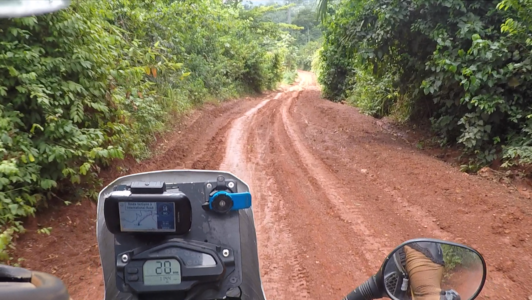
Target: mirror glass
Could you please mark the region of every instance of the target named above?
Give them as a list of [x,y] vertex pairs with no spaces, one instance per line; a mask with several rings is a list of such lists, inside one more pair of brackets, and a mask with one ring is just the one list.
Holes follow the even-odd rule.
[[477,253],[466,247],[433,242],[413,242],[405,245],[393,253],[385,264],[383,270],[384,284],[386,291],[391,299],[398,300],[408,299],[421,300],[470,300],[475,298],[483,284],[485,266]]
[[71,1],[69,0],[0,0],[0,18],[7,18],[24,17],[43,14],[53,12],[65,8],[69,6]]

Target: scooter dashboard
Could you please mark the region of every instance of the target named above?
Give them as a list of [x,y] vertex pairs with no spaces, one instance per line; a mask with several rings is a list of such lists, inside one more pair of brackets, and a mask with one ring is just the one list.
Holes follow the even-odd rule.
[[120,178],[101,192],[98,205],[98,240],[106,284],[106,299],[222,299],[232,290],[238,289],[242,282],[242,256],[240,214],[251,207],[251,196],[246,185],[230,174],[223,174],[205,171],[167,171],[138,174]]

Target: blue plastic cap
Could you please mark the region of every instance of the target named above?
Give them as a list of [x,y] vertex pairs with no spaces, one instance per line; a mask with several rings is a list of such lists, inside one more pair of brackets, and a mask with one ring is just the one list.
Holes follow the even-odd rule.
[[249,192],[241,193],[230,193],[223,191],[219,191],[212,195],[209,199],[209,206],[211,210],[212,208],[212,203],[215,198],[220,195],[225,195],[229,197],[230,197],[233,202],[233,206],[230,210],[237,210],[249,208],[251,207],[252,199],[251,195]]

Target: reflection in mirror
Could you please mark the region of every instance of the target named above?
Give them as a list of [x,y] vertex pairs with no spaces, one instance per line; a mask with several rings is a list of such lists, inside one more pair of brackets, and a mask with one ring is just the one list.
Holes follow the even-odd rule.
[[385,288],[391,299],[398,300],[408,299],[421,300],[469,300],[474,298],[482,284],[485,270],[482,260],[477,253],[467,248],[453,245],[431,242],[415,242],[406,245],[395,251],[385,265],[383,271]]
[[71,0],[0,0],[0,18],[7,18],[24,17],[36,15],[53,12],[67,7],[70,5]]

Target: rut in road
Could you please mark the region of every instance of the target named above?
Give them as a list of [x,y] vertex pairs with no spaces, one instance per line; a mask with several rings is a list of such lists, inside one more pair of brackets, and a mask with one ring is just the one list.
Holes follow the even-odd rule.
[[[320,99],[314,76],[301,71],[298,83],[291,88],[265,99],[233,122],[227,133],[226,153],[219,168],[232,172],[250,184],[253,196],[264,288],[268,299],[340,299],[377,270],[386,254],[402,241],[418,237],[430,237],[456,241],[473,245],[486,255],[490,269],[488,280],[480,299],[514,299],[528,297],[532,292],[526,282],[530,275],[525,271],[517,277],[516,272],[530,270],[530,256],[526,251],[531,246],[528,238],[519,240],[519,247],[506,242],[505,238],[493,234],[493,226],[487,227],[485,211],[509,215],[522,213],[523,206],[510,207],[497,204],[497,196],[502,195],[506,199],[514,197],[487,182],[481,182],[394,140],[392,136],[380,131],[371,118],[358,114],[355,109]],[[435,176],[452,177],[447,186],[429,185]],[[530,222],[530,215],[517,217],[519,223]],[[456,188],[457,195],[447,196],[449,188]],[[481,204],[474,200],[480,197],[487,201]],[[415,180],[404,185],[403,180]],[[476,215],[481,210],[484,214]]]

